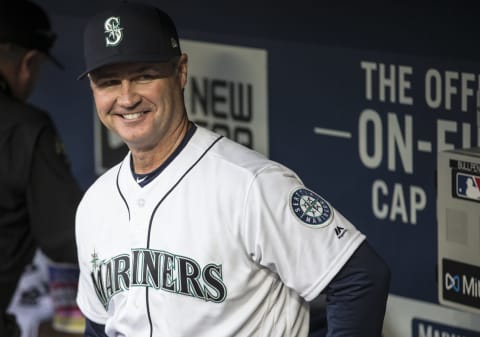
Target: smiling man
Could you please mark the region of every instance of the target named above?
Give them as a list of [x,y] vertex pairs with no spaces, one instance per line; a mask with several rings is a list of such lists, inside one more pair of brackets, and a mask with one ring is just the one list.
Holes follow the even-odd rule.
[[304,185],[298,175],[290,169],[230,140],[189,121],[182,94],[187,83],[188,57],[181,51],[175,25],[167,14],[153,6],[123,2],[116,7],[94,16],[85,29],[86,70],[80,77],[88,76],[99,119],[125,142],[130,150],[123,161],[102,175],[87,191],[77,211],[76,233],[81,273],[77,301],[87,320],[86,336],[186,336],[223,336],[306,337],[310,332],[310,302],[325,295],[327,299],[328,336],[378,337],[381,333],[389,282],[389,270],[383,261],[372,249],[361,232],[321,196]]
[[185,54],[164,63],[133,63],[108,65],[93,71],[89,76],[99,118],[105,126],[120,136],[132,152],[135,162],[136,173],[147,173],[159,166],[171,153],[178,145],[178,141],[185,133],[189,124],[186,114],[182,113],[183,107],[182,90],[186,83],[187,56]]

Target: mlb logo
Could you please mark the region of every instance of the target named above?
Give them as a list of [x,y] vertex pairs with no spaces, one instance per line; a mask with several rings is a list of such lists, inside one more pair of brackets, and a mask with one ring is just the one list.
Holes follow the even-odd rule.
[[456,196],[462,198],[473,200],[480,201],[480,177],[474,175],[463,173],[457,173],[456,182]]

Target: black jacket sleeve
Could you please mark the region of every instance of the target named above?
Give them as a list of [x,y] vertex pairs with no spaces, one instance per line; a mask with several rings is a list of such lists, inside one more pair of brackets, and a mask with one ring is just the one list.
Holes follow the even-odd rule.
[[78,263],[75,240],[75,228],[74,224],[76,209],[83,193],[72,173],[63,146],[53,125],[46,125],[39,134],[35,144],[27,190],[27,205],[29,212],[32,234],[41,250],[51,259],[56,262]]
[[324,292],[326,296],[326,303],[327,337],[380,337],[385,313],[390,281],[390,270],[384,261],[372,248],[368,242],[364,242],[357,250],[341,270],[328,285]]
[[105,325],[98,324],[86,318],[86,326],[85,330],[84,337],[108,337],[105,332]]

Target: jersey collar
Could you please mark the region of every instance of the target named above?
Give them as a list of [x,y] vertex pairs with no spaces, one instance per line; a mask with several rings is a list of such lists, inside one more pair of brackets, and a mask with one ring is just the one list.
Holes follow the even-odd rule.
[[133,157],[130,157],[130,169],[133,176],[136,182],[142,187],[143,187],[153,180],[165,169],[182,150],[186,145],[193,135],[196,129],[197,128],[195,124],[191,123],[191,126],[187,130],[187,132],[179,145],[172,154],[168,157],[166,161],[157,168],[151,172],[146,174],[138,174],[134,172],[133,161]]

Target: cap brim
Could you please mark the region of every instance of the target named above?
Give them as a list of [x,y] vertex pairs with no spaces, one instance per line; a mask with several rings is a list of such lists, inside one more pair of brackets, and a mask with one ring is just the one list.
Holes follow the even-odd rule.
[[65,68],[61,62],[60,64],[60,61],[49,53],[46,54],[46,55],[51,62],[59,68],[59,69],[64,70]]
[[167,62],[177,55],[170,56],[165,59],[159,59],[158,55],[133,55],[125,54],[127,55],[116,56],[113,62],[111,59],[106,59],[91,67],[86,70],[77,77],[77,80],[83,79],[87,74],[91,72],[104,66],[122,63],[145,62]]

